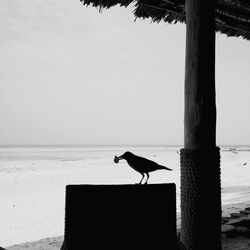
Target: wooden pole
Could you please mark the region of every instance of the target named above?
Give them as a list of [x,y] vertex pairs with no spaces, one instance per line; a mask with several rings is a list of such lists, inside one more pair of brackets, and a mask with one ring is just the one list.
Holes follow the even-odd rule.
[[205,1],[203,0],[186,0],[186,54],[185,77],[185,118],[184,116],[185,128],[184,147],[189,149],[212,148],[216,147],[216,117],[215,94],[215,37],[214,0]]
[[221,250],[220,229],[221,206],[220,187],[220,155],[219,150],[216,146],[216,113],[215,90],[215,18],[214,16],[215,0],[203,1],[205,0],[186,0],[186,52],[185,75],[185,103],[184,126],[184,149],[181,150],[181,239],[186,249],[191,250],[210,249],[217,250]]

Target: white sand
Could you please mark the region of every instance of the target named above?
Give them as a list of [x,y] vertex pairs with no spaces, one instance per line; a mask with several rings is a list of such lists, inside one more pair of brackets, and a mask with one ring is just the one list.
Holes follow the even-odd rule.
[[[100,151],[96,153],[91,153],[91,157],[82,159],[73,160],[75,156],[69,160],[62,160],[62,156],[48,160],[36,159],[20,160],[0,159],[0,209],[1,213],[0,220],[0,246],[5,247],[26,242],[35,241],[40,239],[63,235],[64,231],[65,186],[68,184],[100,183],[104,183],[108,184],[113,183],[134,183],[139,181],[141,176],[128,167],[126,163],[121,162],[118,164],[113,163],[114,155],[118,155],[124,151],[122,148],[121,151]],[[223,204],[241,203],[243,207],[250,201],[250,151],[234,154],[231,152],[222,152],[222,185],[223,189],[222,200]],[[179,154],[175,151],[163,151],[157,149],[132,151],[156,161],[175,170],[171,172],[167,171],[160,171],[152,173],[148,183],[169,182],[175,182],[177,186],[177,212],[179,212],[179,183],[180,179],[179,160]],[[229,213],[232,209],[226,209],[223,213]],[[60,243],[57,238],[54,242],[55,245]]]

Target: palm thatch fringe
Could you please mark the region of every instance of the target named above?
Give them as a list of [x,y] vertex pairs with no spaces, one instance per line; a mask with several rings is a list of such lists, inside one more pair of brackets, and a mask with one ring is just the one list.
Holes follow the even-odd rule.
[[219,0],[219,2],[223,2],[226,3],[226,2],[232,5],[233,5],[243,8],[250,8],[250,1],[248,0]]
[[100,9],[107,8],[107,9],[116,5],[118,5],[126,7],[134,1],[135,0],[79,0],[84,3],[82,4],[89,6],[87,5],[92,5],[94,7],[99,7]]
[[178,21],[183,23],[184,21],[185,23],[185,13],[182,13],[182,10],[174,7],[171,7],[167,9],[162,8],[151,5],[138,1],[136,5],[135,4],[136,9],[134,11],[135,16],[138,18],[151,18],[153,22],[159,22],[163,20],[164,21],[170,23],[177,23]]
[[217,23],[216,24],[216,31],[220,33],[225,34],[229,37],[242,37],[242,38],[250,41],[250,33],[244,32],[239,29],[235,29],[235,28],[231,26],[226,24],[227,25],[223,24],[225,25],[221,25]]
[[[132,3],[135,3],[135,8],[133,12],[136,18],[151,18],[153,22],[157,22],[164,21],[170,23],[185,22],[186,15],[185,10],[185,0],[79,0],[85,5],[91,5],[95,7],[99,7],[101,11],[104,8],[109,8],[115,5],[118,5],[126,7]],[[226,34],[227,36],[242,37],[245,39],[250,40],[250,0],[218,0],[215,11],[216,31]]]

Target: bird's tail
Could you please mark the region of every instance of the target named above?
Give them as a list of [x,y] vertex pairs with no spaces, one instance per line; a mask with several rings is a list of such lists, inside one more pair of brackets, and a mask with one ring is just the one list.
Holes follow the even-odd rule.
[[160,169],[163,169],[171,171],[174,170],[167,167],[160,165],[159,164]]

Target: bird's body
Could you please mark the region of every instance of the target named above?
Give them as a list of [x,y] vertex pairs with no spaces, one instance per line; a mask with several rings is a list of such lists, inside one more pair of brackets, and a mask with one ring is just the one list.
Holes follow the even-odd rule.
[[133,154],[134,153],[129,152],[125,152],[124,154],[119,157],[115,157],[114,161],[117,163],[122,159],[125,159],[131,168],[138,172],[142,175],[142,178],[139,184],[141,184],[145,173],[147,176],[147,178],[145,183],[146,185],[149,178],[149,172],[152,172],[158,170],[169,170],[171,171],[172,169],[166,167],[158,164],[155,162],[150,160]]

